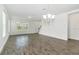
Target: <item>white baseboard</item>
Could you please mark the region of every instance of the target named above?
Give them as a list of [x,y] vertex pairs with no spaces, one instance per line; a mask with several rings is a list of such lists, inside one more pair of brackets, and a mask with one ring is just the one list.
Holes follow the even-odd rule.
[[28,34],[34,34],[39,32],[29,32],[27,33],[10,33],[10,35],[17,35]]
[[56,36],[46,34],[40,33],[39,34],[47,36],[54,38],[65,40],[67,41],[69,39],[66,39]]
[[2,51],[4,46],[5,46],[6,43],[9,37],[9,33],[3,40],[0,44],[1,44],[0,51],[0,55]]
[[79,38],[71,38],[71,37],[68,39],[79,40]]

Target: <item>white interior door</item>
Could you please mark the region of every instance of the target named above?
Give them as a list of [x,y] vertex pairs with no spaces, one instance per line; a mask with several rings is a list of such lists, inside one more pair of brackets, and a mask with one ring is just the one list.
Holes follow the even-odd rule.
[[73,13],[75,14],[71,14],[69,18],[69,38],[74,39],[75,39],[79,40],[79,13]]

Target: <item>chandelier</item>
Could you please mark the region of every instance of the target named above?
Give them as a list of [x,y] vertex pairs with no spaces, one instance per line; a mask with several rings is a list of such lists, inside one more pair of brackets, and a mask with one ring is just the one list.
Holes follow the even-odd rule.
[[55,15],[49,14],[45,14],[47,15],[43,15],[43,19],[54,19],[55,17]]
[[49,14],[45,14],[47,15],[43,15],[43,20],[44,18],[43,22],[46,24],[51,24],[55,17],[55,15]]
[[44,23],[48,24],[52,23],[52,21],[56,18],[54,17],[57,15],[50,13],[55,11],[51,11],[50,5],[46,6],[49,8],[45,8],[42,10],[46,13],[42,15],[43,21]]

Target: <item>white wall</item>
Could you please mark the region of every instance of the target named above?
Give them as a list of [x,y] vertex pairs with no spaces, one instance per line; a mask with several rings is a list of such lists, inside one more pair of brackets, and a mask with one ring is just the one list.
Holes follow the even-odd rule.
[[42,25],[42,29],[41,27],[39,34],[41,34],[53,37],[65,40],[69,39],[68,38],[68,15],[65,13],[61,13],[63,14],[56,15],[56,16],[52,23],[49,25],[48,26]]
[[69,18],[69,38],[74,39],[75,39],[79,40],[79,13],[74,13],[70,15]]
[[[38,33],[39,30],[38,30],[40,26],[40,21],[39,20],[35,21],[35,20],[24,19],[16,17],[12,17],[11,22],[11,30],[10,34],[12,35],[21,34],[27,34],[34,33]],[[18,31],[17,32],[17,27],[15,26],[17,26],[16,22],[24,23],[28,23],[28,28],[26,30]]]
[[[1,13],[2,9],[2,5],[0,5],[0,44],[2,40],[2,11]],[[1,47],[1,43],[0,46]],[[1,51],[1,48],[0,49]]]
[[[6,42],[9,36],[9,29],[10,31],[9,26],[9,20],[10,22],[7,11],[2,4],[1,6],[0,4],[0,51],[1,53],[3,46],[4,48],[4,45]],[[6,25],[6,35],[3,39],[2,35],[3,33],[2,34],[3,30],[2,18],[3,20],[2,16],[2,12],[3,10],[6,14],[6,22],[7,20]]]

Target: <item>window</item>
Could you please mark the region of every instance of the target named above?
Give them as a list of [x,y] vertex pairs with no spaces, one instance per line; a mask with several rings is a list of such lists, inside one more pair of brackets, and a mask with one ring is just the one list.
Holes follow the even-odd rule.
[[2,13],[3,20],[2,18],[3,30],[3,36],[2,34],[3,38],[6,36],[6,15],[4,11]]

